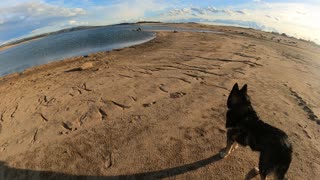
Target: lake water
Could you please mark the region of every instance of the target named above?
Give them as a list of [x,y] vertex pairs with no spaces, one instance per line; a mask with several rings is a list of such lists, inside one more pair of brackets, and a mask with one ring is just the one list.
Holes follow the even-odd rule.
[[[91,29],[69,32],[55,35],[51,35],[46,37],[15,46],[6,50],[0,51],[0,77],[11,73],[20,72],[28,68],[38,65],[60,60],[71,57],[85,55],[96,52],[103,51],[108,51],[114,49],[121,48],[143,43],[151,40],[156,37],[154,31],[170,31],[174,30],[183,31],[210,32],[215,32],[211,31],[177,28],[165,26],[148,26],[126,25],[117,25],[115,26],[109,26]],[[140,27],[141,27],[144,31],[132,31]]]

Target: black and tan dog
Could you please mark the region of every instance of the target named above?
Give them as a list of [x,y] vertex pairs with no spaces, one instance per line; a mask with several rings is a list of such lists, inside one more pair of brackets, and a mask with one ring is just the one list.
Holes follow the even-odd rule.
[[247,94],[247,85],[244,85],[240,90],[237,83],[233,87],[233,88],[228,98],[227,103],[228,108],[226,121],[227,135],[227,146],[224,151],[219,154],[223,158],[227,156],[237,147],[237,143],[244,146],[249,145],[252,150],[260,152],[259,163],[259,169],[257,169],[262,179],[266,179],[266,176],[271,173],[274,173],[275,179],[280,180],[284,179],[286,173],[290,165],[292,157],[292,146],[285,132],[262,121],[258,116],[251,105],[249,97]]

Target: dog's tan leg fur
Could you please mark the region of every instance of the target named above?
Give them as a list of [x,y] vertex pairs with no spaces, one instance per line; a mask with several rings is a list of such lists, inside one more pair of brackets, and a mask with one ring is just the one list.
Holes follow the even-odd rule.
[[234,145],[231,151],[232,152],[238,148],[238,144],[236,143],[234,143]]
[[227,146],[224,151],[220,152],[220,157],[223,158],[227,157],[230,153],[238,147],[237,143],[233,142],[232,143],[228,143]]
[[261,176],[261,180],[267,180],[267,177],[265,177]]
[[260,171],[258,167],[254,167],[254,171],[257,175],[261,172]]

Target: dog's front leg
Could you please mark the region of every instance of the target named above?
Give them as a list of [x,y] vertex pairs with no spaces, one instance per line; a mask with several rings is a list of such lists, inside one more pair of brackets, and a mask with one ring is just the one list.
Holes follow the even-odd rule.
[[231,130],[228,130],[227,133],[227,145],[224,151],[220,152],[220,157],[223,158],[227,157],[233,150],[237,148],[237,144],[234,139],[235,132]]
[[220,157],[223,158],[227,157],[232,151],[236,145],[237,144],[233,141],[234,142],[227,143],[227,148],[226,146],[225,150],[220,152]]

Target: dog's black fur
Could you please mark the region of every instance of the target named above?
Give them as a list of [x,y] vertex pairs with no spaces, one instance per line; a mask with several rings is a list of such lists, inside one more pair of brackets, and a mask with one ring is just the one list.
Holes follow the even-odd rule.
[[229,147],[229,151],[221,155],[224,157],[230,153],[235,142],[241,145],[245,146],[249,145],[252,150],[260,152],[259,165],[259,171],[261,179],[265,179],[268,174],[273,172],[277,180],[283,180],[290,165],[292,157],[292,146],[285,132],[262,121],[258,116],[251,105],[249,97],[247,94],[247,85],[244,85],[240,91],[237,82],[231,91],[227,101],[227,106],[228,108],[226,121],[227,135],[227,145],[226,152]]

